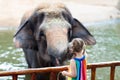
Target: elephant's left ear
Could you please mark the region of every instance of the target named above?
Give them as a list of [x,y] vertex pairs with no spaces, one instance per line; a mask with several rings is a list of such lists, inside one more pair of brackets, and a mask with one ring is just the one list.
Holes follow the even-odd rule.
[[75,38],[82,38],[84,40],[87,45],[94,45],[96,42],[95,38],[94,38],[88,30],[84,27],[82,23],[80,23],[77,19],[73,19],[72,33],[72,39]]

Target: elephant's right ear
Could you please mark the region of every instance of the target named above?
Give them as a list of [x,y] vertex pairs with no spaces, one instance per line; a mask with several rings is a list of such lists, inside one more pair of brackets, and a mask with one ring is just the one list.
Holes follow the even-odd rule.
[[36,43],[35,39],[33,35],[33,30],[32,32],[31,26],[33,27],[35,26],[31,25],[30,19],[31,18],[26,19],[24,16],[19,27],[17,31],[14,36],[14,40],[13,38],[14,43],[17,48],[24,48],[37,49],[37,41]]
[[75,38],[82,38],[85,42],[87,45],[94,45],[96,42],[95,38],[93,37],[91,33],[87,30],[81,22],[74,18],[73,20],[72,33],[72,39]]

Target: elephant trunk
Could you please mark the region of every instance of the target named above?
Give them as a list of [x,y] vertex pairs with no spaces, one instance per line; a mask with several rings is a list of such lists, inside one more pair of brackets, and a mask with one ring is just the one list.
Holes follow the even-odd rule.
[[[57,32],[53,31],[46,34],[47,42],[47,47],[48,55],[49,55],[59,60],[62,60],[62,57],[66,55],[65,51],[66,51],[68,43],[67,33],[63,32],[59,32],[62,30],[58,31],[60,30],[55,31]],[[54,34],[54,32],[55,32],[55,33]]]
[[[48,54],[53,56],[56,57],[61,57],[64,53],[64,52],[67,48],[67,44],[66,43],[61,41],[57,41],[56,44],[57,45],[52,44],[47,47]],[[53,46],[54,46],[54,47],[53,48]]]

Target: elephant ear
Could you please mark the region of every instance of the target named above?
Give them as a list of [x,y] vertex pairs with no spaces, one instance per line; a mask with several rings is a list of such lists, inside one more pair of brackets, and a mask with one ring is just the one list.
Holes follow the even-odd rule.
[[82,38],[84,40],[87,45],[94,45],[96,42],[95,38],[94,38],[88,30],[84,27],[82,23],[80,23],[77,19],[73,19],[72,33],[72,39],[75,38]]
[[37,49],[37,43],[34,37],[33,33],[34,29],[33,31],[34,27],[34,26],[32,22],[31,21],[31,17],[28,17],[24,16],[18,29],[14,36],[14,43],[17,48],[26,48],[33,49]]

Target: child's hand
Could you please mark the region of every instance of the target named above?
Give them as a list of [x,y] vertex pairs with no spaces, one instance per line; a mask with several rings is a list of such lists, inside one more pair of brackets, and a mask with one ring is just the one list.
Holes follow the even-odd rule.
[[66,73],[66,71],[62,71],[62,75],[65,76],[66,76],[67,71]]

